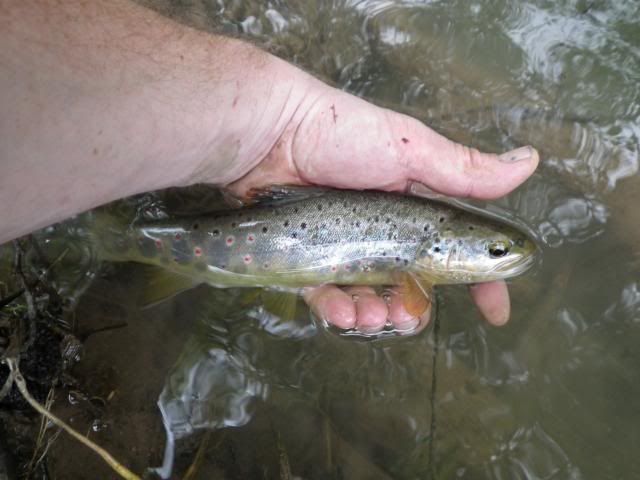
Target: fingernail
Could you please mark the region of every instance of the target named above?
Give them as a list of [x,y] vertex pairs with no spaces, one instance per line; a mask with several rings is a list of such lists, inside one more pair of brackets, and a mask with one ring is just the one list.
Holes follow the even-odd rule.
[[502,162],[507,163],[515,163],[521,161],[530,159],[533,155],[533,148],[530,146],[525,146],[502,154],[498,157]]
[[383,326],[377,326],[358,325],[357,330],[361,333],[365,335],[371,335],[379,333],[385,327]]
[[408,332],[413,330],[419,326],[420,320],[417,318],[412,318],[412,319],[402,323],[400,323],[396,325],[396,329],[401,332]]

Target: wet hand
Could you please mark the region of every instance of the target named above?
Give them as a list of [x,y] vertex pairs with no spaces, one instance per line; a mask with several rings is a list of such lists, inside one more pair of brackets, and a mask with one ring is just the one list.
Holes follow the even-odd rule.
[[[493,199],[507,194],[527,179],[536,168],[539,160],[537,152],[532,147],[525,147],[500,155],[486,154],[450,141],[413,118],[377,107],[349,94],[328,87],[318,82],[301,103],[292,119],[265,158],[230,187],[240,196],[251,189],[276,184],[322,185],[339,188],[407,191],[411,182],[420,182],[436,192],[451,196],[484,199]],[[379,332],[389,320],[399,330],[412,330],[428,321],[430,310],[426,311],[420,319],[412,317],[402,306],[401,292],[396,290],[386,301],[368,287],[353,287],[344,289],[329,285],[305,291],[305,299],[320,318],[340,328],[356,328],[367,333]],[[483,316],[494,326],[508,322],[510,311],[509,297],[505,282],[491,282],[471,287],[471,295]]]

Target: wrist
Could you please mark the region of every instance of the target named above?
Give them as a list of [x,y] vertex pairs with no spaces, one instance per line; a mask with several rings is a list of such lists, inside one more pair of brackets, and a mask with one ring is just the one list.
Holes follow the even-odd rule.
[[208,105],[212,107],[207,113],[207,131],[203,140],[199,139],[204,150],[195,157],[192,172],[184,184],[200,183],[227,184],[240,178],[266,158],[286,133],[297,125],[307,109],[326,87],[316,79],[292,65],[253,46],[237,40],[223,39],[222,51],[216,48],[214,60],[225,59],[224,73],[215,75],[209,87],[212,100]]

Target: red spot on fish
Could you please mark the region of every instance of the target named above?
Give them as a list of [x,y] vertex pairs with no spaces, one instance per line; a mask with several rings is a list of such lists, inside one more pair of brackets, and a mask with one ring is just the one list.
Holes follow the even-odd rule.
[[252,258],[251,255],[245,255],[243,258],[244,263],[248,265],[249,264],[252,262]]
[[181,238],[181,234],[180,233],[176,233],[175,235],[175,239],[178,240],[182,239]]
[[338,267],[334,265],[332,266],[331,267],[331,271],[335,273],[336,271],[337,273]]
[[234,236],[229,236],[226,238],[226,242],[227,246],[230,246],[234,244],[235,240]]
[[162,241],[160,239],[156,239],[155,242],[155,244],[158,249],[162,249],[163,245]]
[[405,144],[409,143],[409,139],[408,139],[404,137],[401,138],[403,139],[401,139],[404,144]]
[[194,250],[194,254],[196,257],[200,257],[202,254],[202,249],[199,247],[195,247]]
[[255,239],[255,236],[253,234],[249,234],[247,237],[247,243],[254,243]]
[[351,266],[349,264],[345,264],[347,265],[344,265],[344,269],[345,271],[349,271],[351,270]]

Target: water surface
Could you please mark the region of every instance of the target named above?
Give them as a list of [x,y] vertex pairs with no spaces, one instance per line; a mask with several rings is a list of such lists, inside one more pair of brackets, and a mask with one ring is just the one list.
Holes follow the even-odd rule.
[[[238,308],[241,292],[199,288],[155,309],[139,312],[134,306],[136,266],[120,267],[92,286],[80,308],[89,323],[106,319],[102,305],[117,305],[115,317],[128,317],[129,327],[90,340],[79,372],[92,380],[110,370],[119,393],[106,411],[107,428],[94,436],[139,471],[161,462],[164,434],[154,402],[158,399],[178,440],[176,468],[183,473],[209,430],[199,478],[536,479],[631,479],[640,476],[639,340],[640,336],[640,181],[637,174],[640,103],[640,3],[629,1],[308,1],[194,0],[190,2],[142,2],[196,28],[245,36],[340,88],[415,117],[451,138],[496,153],[527,143],[536,146],[543,156],[540,168],[522,188],[495,203],[530,224],[543,241],[544,261],[534,273],[512,281],[513,314],[511,324],[499,329],[484,325],[462,286],[438,289],[438,329],[431,326],[415,337],[376,342],[344,338],[316,326],[302,303],[294,322],[281,322],[253,306]],[[66,459],[72,441],[60,438],[52,451],[58,470],[81,479],[83,468],[102,469],[87,452],[74,453],[75,470]],[[195,195],[177,196],[193,208]]]

